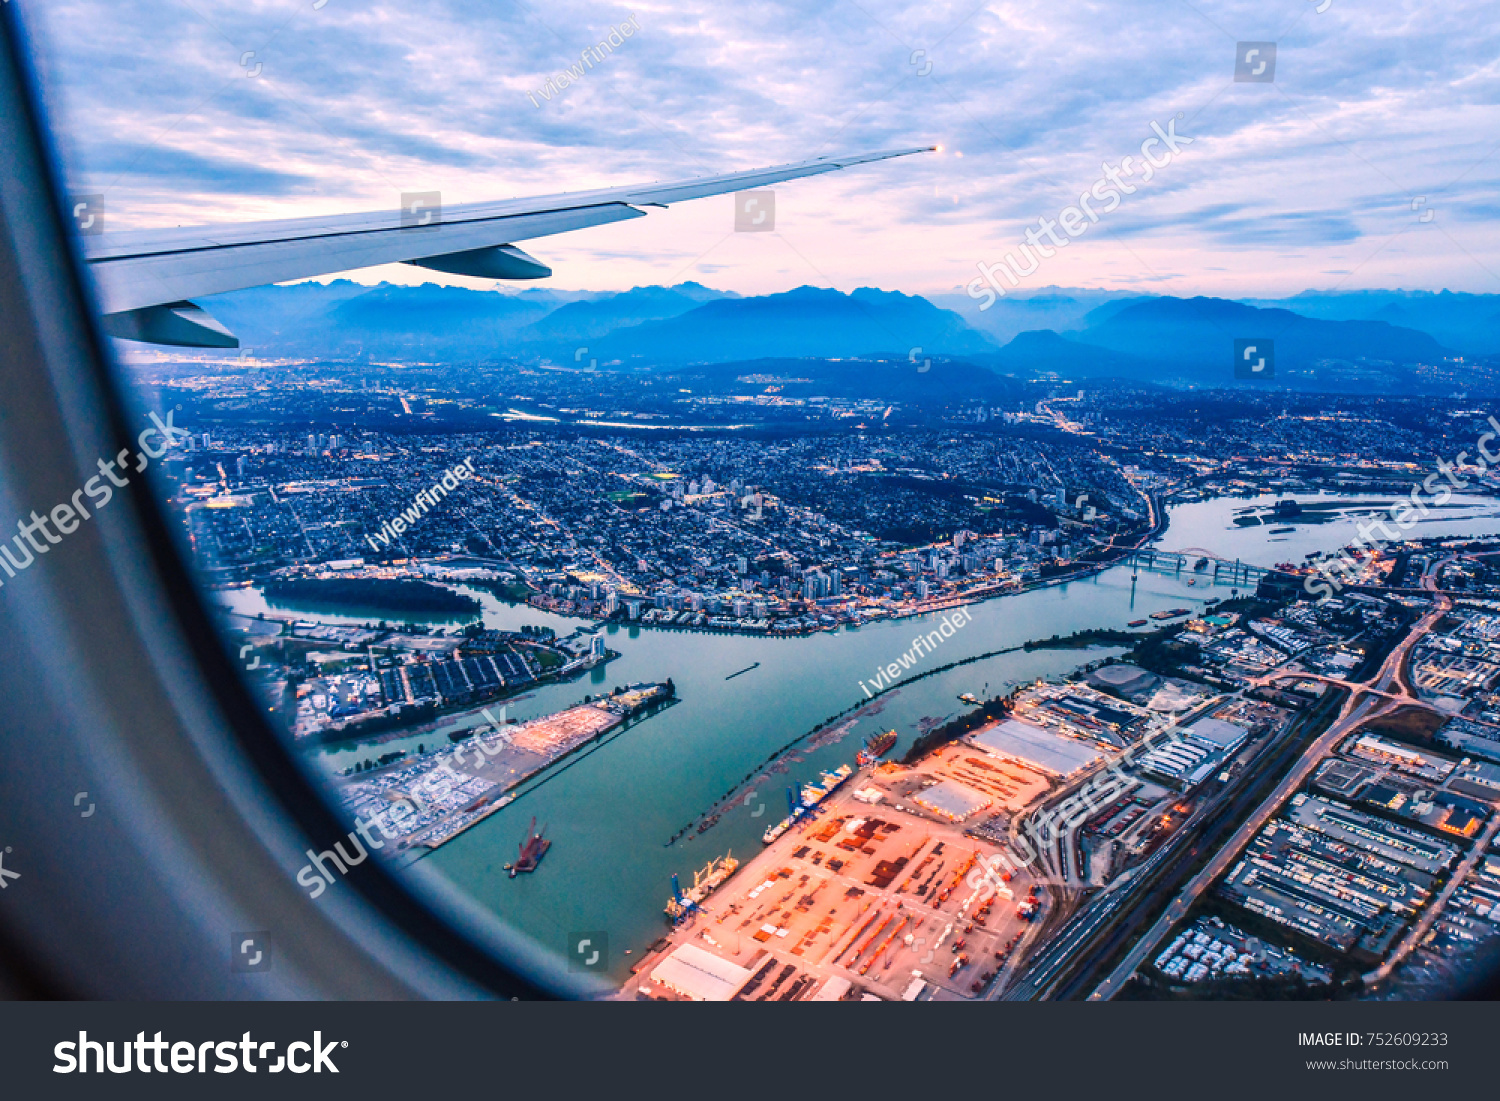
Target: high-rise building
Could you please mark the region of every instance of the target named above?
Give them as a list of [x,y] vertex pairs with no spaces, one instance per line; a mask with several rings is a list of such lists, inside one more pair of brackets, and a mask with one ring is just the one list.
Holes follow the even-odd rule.
[[606,652],[605,639],[602,633],[594,634],[590,643],[590,652],[591,656],[597,659],[604,657]]
[[928,598],[930,591],[929,583],[924,579],[919,579],[916,584],[916,595],[918,600],[925,600]]
[[803,598],[810,601],[826,597],[831,595],[833,582],[829,575],[817,569],[809,569],[803,575]]
[[236,461],[236,472],[238,480],[242,483],[245,479],[246,473],[246,455],[239,455]]

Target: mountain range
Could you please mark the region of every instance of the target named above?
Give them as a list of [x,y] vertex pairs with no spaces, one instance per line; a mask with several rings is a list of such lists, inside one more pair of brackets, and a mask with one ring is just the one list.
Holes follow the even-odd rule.
[[1282,300],[1146,297],[1102,291],[1057,289],[996,303],[999,319],[987,319],[965,295],[916,296],[866,287],[847,293],[808,285],[778,294],[744,297],[691,282],[612,293],[568,292],[536,287],[514,292],[434,285],[373,287],[338,280],[245,290],[204,300],[202,304],[259,356],[468,363],[508,360],[629,370],[674,370],[694,365],[801,359],[961,360],[1013,378],[1114,378],[1165,385],[1210,386],[1233,384],[1233,349],[1237,337],[1275,343],[1276,384],[1306,389],[1490,390],[1491,361],[1500,356],[1500,296],[1396,291],[1312,292]]

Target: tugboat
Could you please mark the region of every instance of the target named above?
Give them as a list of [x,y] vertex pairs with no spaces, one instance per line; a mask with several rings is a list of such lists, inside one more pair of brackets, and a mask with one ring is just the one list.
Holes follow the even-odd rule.
[[528,837],[520,846],[519,857],[515,863],[504,865],[512,879],[522,872],[528,873],[535,871],[541,860],[550,848],[552,842],[536,830],[536,820],[533,816],[528,832]]
[[897,733],[892,729],[884,733],[874,735],[868,739],[863,749],[857,754],[856,761],[861,768],[874,763],[894,746],[898,738]]

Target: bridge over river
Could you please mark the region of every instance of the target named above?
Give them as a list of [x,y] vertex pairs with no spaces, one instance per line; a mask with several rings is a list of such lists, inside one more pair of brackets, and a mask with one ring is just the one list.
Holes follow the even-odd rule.
[[1232,561],[1221,557],[1206,549],[1189,547],[1179,550],[1142,549],[1132,553],[1126,560],[1134,570],[1144,570],[1167,574],[1179,574],[1186,571],[1211,577],[1214,583],[1251,584],[1275,570],[1247,563],[1237,559]]

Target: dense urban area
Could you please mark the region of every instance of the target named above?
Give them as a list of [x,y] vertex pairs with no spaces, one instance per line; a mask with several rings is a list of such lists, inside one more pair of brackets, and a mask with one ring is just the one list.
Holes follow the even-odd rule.
[[[615,996],[675,1000],[1419,998],[1453,994],[1500,942],[1500,540],[1423,534],[1395,505],[1443,515],[1456,493],[1493,498],[1500,484],[1479,455],[1490,412],[1449,401],[1032,381],[977,400],[874,401],[823,391],[788,363],[661,381],[604,372],[322,365],[315,375],[277,364],[161,357],[129,367],[157,408],[172,408],[188,436],[166,455],[164,486],[202,583],[218,595],[254,590],[270,610],[225,612],[226,637],[293,747],[369,746],[329,777],[348,815],[394,840],[386,855],[415,860],[474,827],[580,752],[627,733],[677,701],[670,668],[651,684],[611,681],[607,627],[801,637],[913,616],[942,641],[935,617],[1120,567],[1237,587],[1079,639],[1076,671],[1008,686],[897,752],[877,734],[843,765],[793,789],[758,852],[710,862],[690,885],[662,886],[672,921],[632,963]],[[1261,500],[1239,523],[1307,527],[1359,501],[1360,538],[1288,561],[1247,563],[1179,547],[1169,532],[1172,506],[1227,497]],[[510,696],[599,672],[571,708],[520,723],[495,713]],[[571,620],[577,627],[486,628],[478,614],[481,595]],[[533,831],[507,870],[545,876],[548,839]],[[421,745],[381,752],[383,738],[431,731]],[[442,723],[457,714],[485,717],[458,739]],[[889,685],[865,685],[873,709]]]

